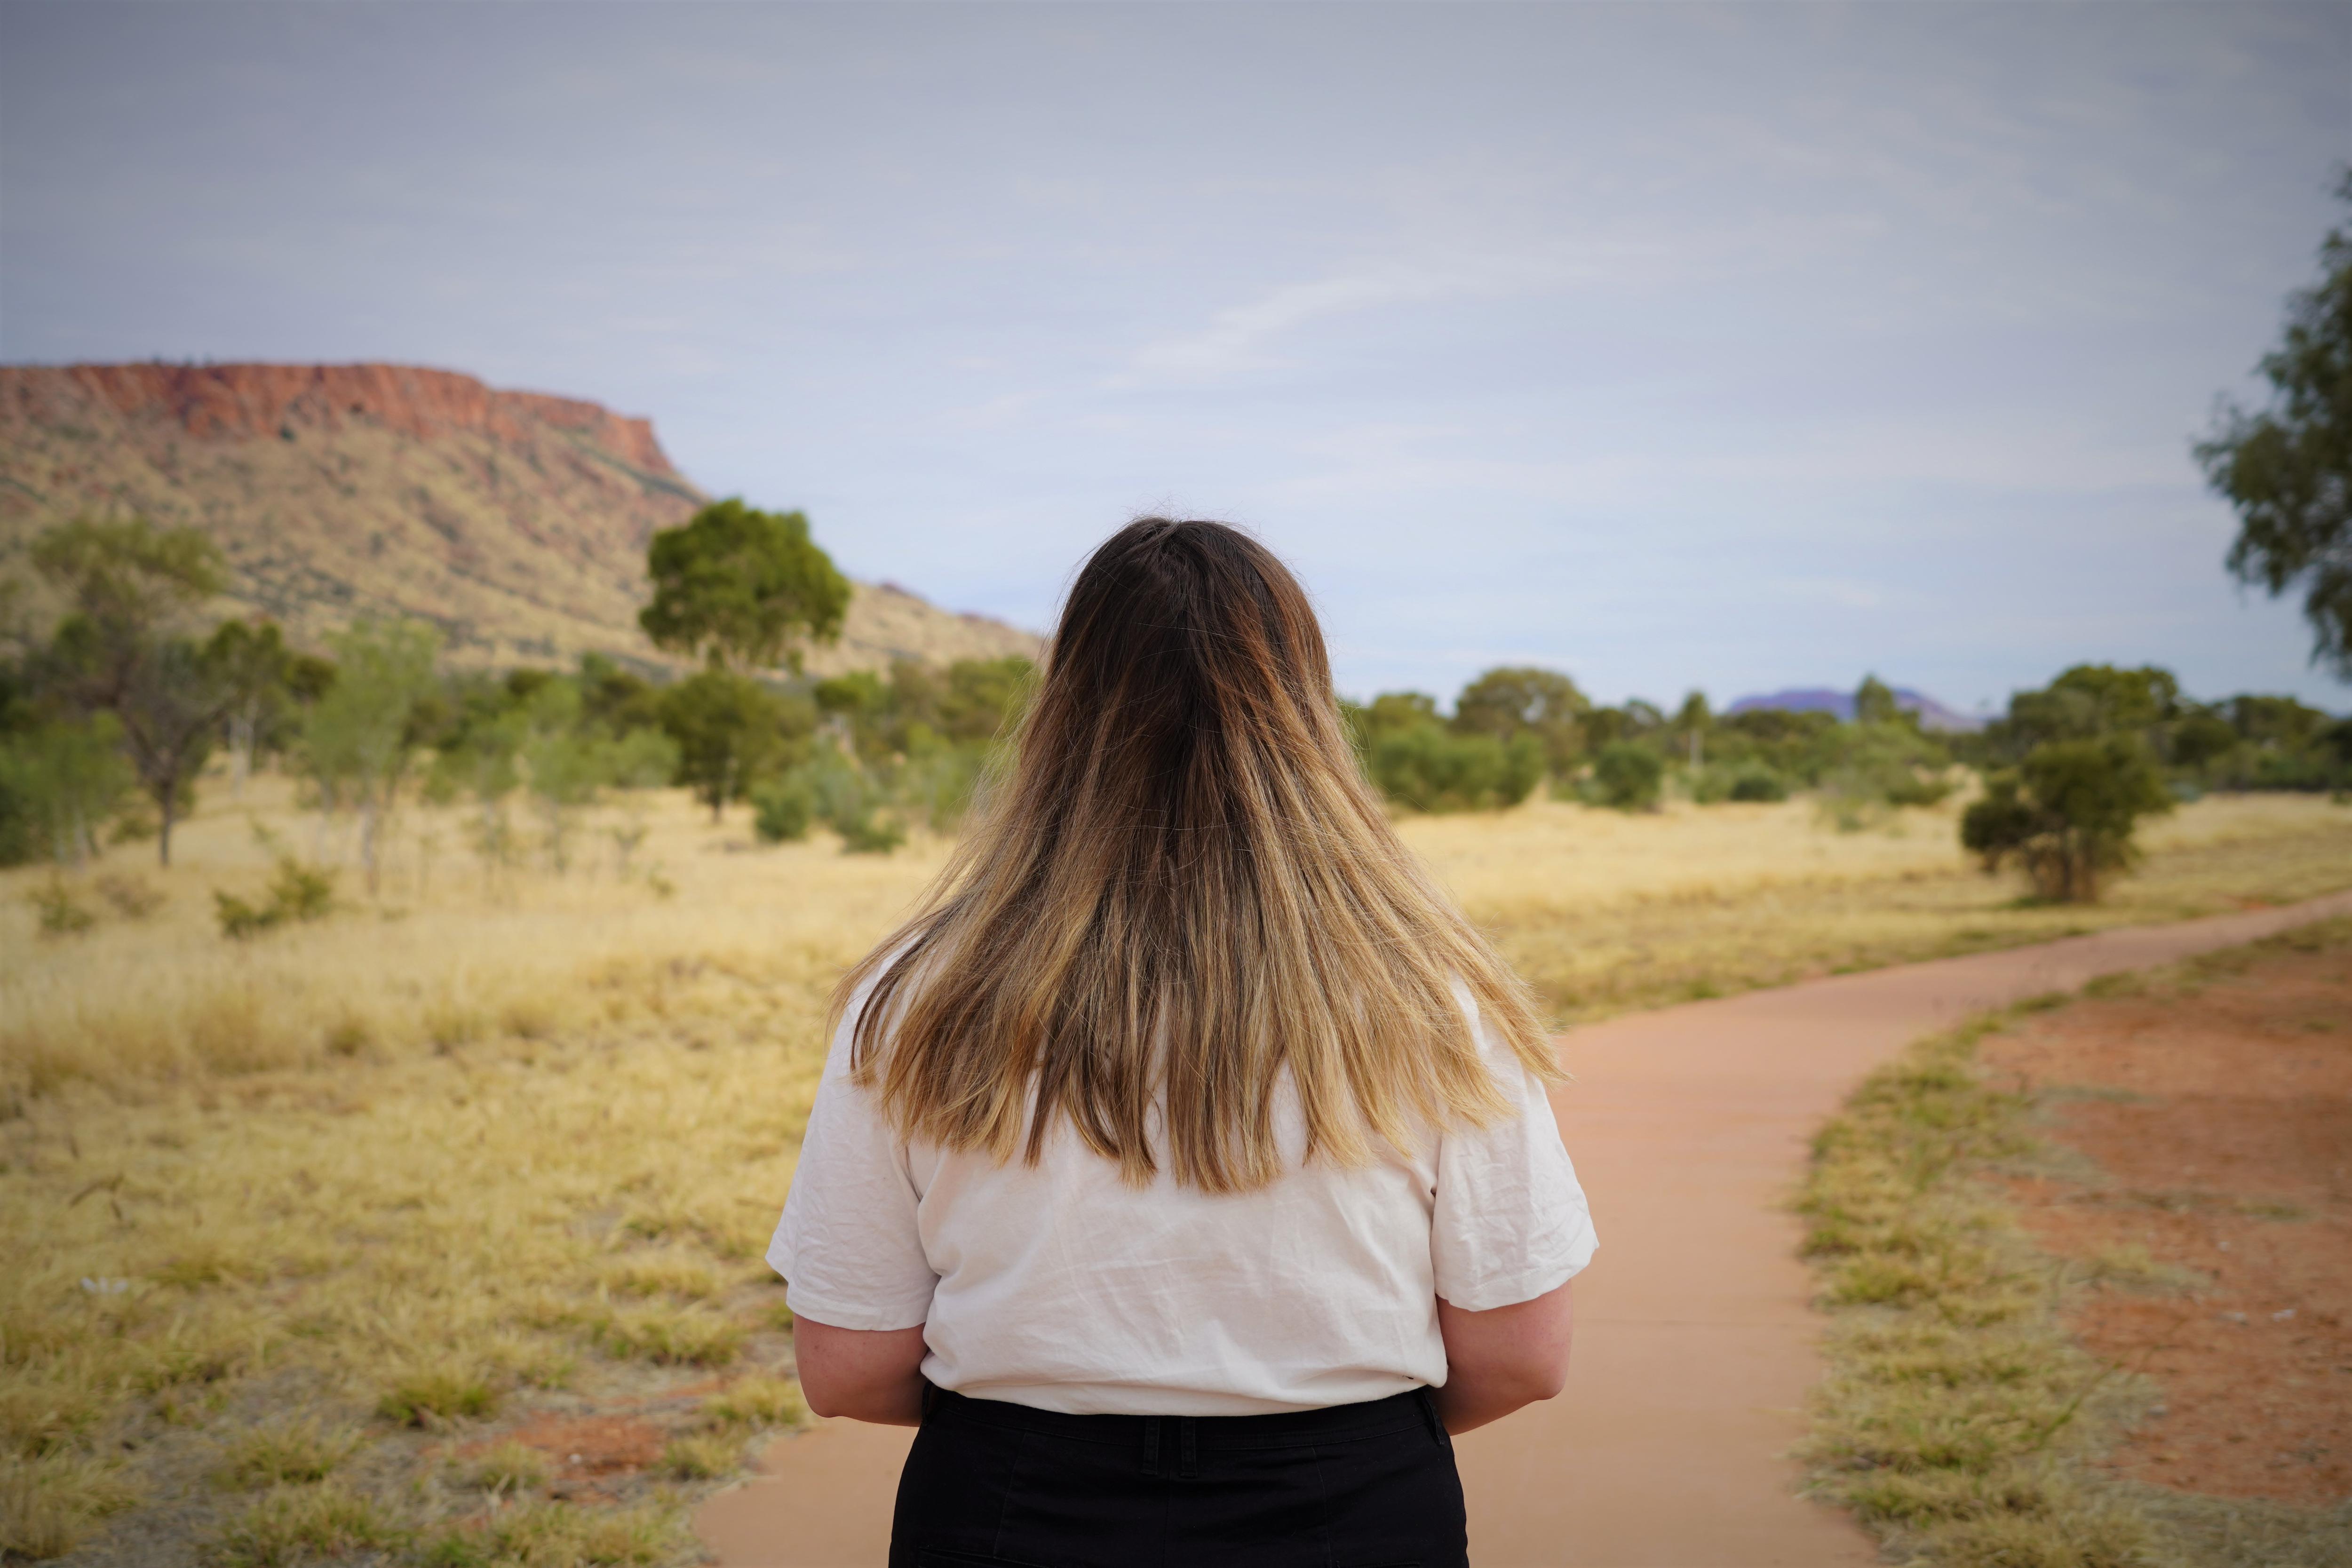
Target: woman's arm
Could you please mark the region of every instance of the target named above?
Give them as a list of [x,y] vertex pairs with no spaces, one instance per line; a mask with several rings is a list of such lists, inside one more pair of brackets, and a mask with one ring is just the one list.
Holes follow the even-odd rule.
[[924,1382],[919,1369],[927,1351],[922,1327],[891,1331],[849,1331],[797,1316],[793,1334],[798,1378],[810,1410],[820,1416],[841,1416],[871,1423],[901,1426],[920,1426]]
[[1439,1324],[1448,1360],[1447,1383],[1433,1392],[1448,1433],[1460,1434],[1494,1421],[1527,1405],[1556,1397],[1564,1385],[1572,1339],[1571,1280],[1534,1300],[1482,1311],[1467,1311],[1438,1300]]

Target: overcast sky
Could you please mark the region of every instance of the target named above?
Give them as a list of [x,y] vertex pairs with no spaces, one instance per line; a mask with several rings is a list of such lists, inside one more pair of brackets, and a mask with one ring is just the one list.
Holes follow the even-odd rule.
[[1042,629],[1082,552],[1141,510],[1244,521],[1298,567],[1325,611],[1343,690],[1452,689],[1493,663],[1551,664],[1606,700],[1853,684],[1867,670],[1971,710],[2083,659],[2165,662],[2196,692],[2286,690],[2342,711],[2352,691],[2312,669],[2296,607],[2235,587],[2221,565],[2235,525],[2188,456],[2218,392],[2240,392],[2337,210],[2327,191],[2352,146],[2352,6],[2256,5],[123,5],[0,3],[0,356],[21,363],[144,357],[414,362],[648,414],[674,460],[705,489],[805,511],[845,569]]

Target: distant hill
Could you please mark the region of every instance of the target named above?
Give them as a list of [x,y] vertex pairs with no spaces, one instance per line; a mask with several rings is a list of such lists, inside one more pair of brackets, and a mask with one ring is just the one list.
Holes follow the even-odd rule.
[[[1853,717],[1853,693],[1850,690],[1815,688],[1786,689],[1769,694],[1745,697],[1733,703],[1727,712],[1735,713],[1761,709],[1828,711],[1846,721]],[[1919,713],[1923,729],[1944,731],[1973,731],[1982,729],[1984,721],[1952,709],[1935,699],[1908,688],[1893,688],[1897,705],[1905,710]]]
[[[568,661],[591,649],[644,666],[676,666],[638,630],[635,615],[647,595],[644,552],[654,531],[681,522],[709,499],[669,463],[646,420],[618,416],[593,402],[491,388],[464,374],[397,365],[152,364],[0,366],[0,571],[13,570],[38,530],[81,511],[141,514],[162,525],[199,525],[223,548],[235,580],[226,608],[270,615],[305,644],[362,615],[404,615],[437,624],[454,662],[479,667]],[[945,612],[895,584],[857,584],[840,644],[811,652],[808,668],[827,674],[911,658],[929,662],[1037,652],[1036,637],[992,618]]]

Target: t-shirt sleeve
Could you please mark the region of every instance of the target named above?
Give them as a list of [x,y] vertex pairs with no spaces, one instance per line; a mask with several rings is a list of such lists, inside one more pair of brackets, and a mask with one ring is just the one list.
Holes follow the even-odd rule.
[[873,1094],[852,1080],[849,1070],[851,1034],[864,997],[845,1012],[829,1051],[782,1216],[766,1259],[787,1282],[786,1301],[793,1313],[830,1326],[860,1331],[900,1330],[925,1324],[937,1280],[922,1246],[918,1219],[919,1195],[910,1174],[906,1147],[884,1117]]
[[1584,1268],[1598,1245],[1586,1202],[1542,1084],[1484,1024],[1465,989],[1463,994],[1483,1056],[1518,1112],[1483,1128],[1449,1131],[1439,1142],[1431,1235],[1436,1294],[1460,1310],[1480,1311],[1528,1300],[1550,1292]]

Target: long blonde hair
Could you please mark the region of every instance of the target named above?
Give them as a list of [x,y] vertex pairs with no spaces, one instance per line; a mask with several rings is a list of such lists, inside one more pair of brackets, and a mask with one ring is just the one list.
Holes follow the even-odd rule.
[[1486,1124],[1506,1103],[1477,1049],[1457,986],[1522,1064],[1547,1079],[1561,1076],[1530,994],[1397,839],[1346,738],[1319,627],[1303,589],[1271,552],[1225,524],[1146,518],[1104,542],[1077,575],[1014,740],[1010,767],[916,915],[839,982],[834,1020],[872,983],[853,1033],[853,1068],[905,1137],[1034,1163],[1057,1116],[1137,1184],[1152,1180],[1163,1152],[1176,1180],[1214,1194],[1255,1190],[1283,1173],[1275,1112],[1286,1077],[1305,1121],[1307,1155],[1354,1165],[1371,1159],[1375,1137],[1409,1150],[1433,1126]]

